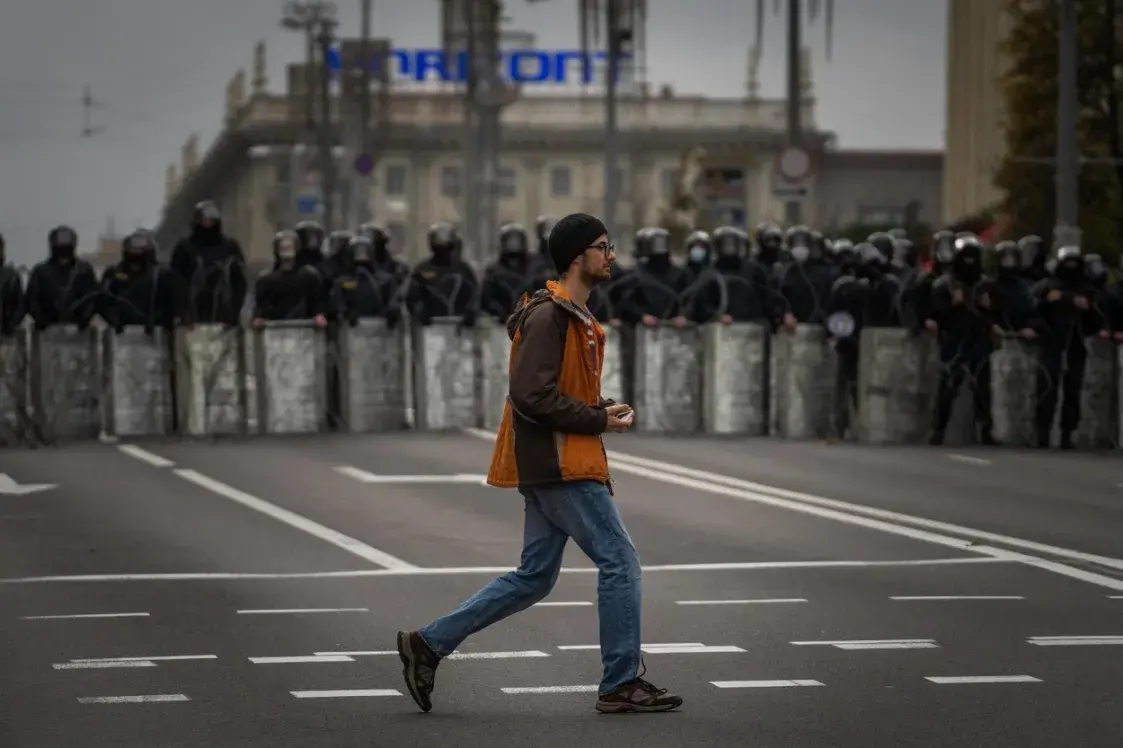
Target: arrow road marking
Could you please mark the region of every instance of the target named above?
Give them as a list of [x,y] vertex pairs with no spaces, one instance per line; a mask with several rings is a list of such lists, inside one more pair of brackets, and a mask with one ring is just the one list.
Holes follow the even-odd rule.
[[58,484],[32,484],[20,485],[7,474],[0,473],[0,494],[11,495],[23,495],[40,492],[56,488]]

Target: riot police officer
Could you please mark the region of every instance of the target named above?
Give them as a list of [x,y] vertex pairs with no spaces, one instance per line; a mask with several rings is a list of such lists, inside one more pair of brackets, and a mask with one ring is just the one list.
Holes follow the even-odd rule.
[[1037,316],[1041,322],[1041,364],[1038,377],[1036,422],[1038,447],[1048,448],[1059,393],[1062,397],[1060,423],[1062,449],[1073,449],[1072,433],[1079,426],[1082,389],[1087,356],[1085,337],[1095,334],[1102,327],[1102,316],[1094,303],[1095,291],[1086,274],[1085,260],[1078,246],[1064,246],[1057,251],[1055,268],[1052,275],[1035,284],[1033,291]]
[[706,231],[694,231],[686,238],[687,267],[686,265],[688,286],[682,295],[682,307],[688,320],[701,324],[718,321],[726,317],[729,304],[729,292],[723,275],[714,268],[715,256],[714,241]]
[[237,240],[224,234],[222,217],[213,201],[202,201],[195,206],[189,234],[178,241],[173,249],[170,265],[181,294],[178,316],[187,324],[221,323],[232,326],[238,324],[248,288],[244,254]]
[[95,272],[90,263],[77,257],[77,233],[68,226],[58,226],[51,230],[48,237],[50,255],[48,259],[35,265],[30,274],[26,293],[27,311],[39,331],[55,325],[74,324],[80,329],[86,329],[95,314],[99,288]]
[[430,258],[417,265],[411,276],[407,293],[407,304],[412,317],[424,326],[430,325],[435,317],[460,317],[462,326],[469,327],[474,325],[477,311],[479,283],[473,269],[459,257],[462,240],[456,228],[451,223],[441,222],[431,226],[428,232],[428,243],[431,254]]
[[950,269],[932,285],[932,305],[926,326],[939,335],[939,359],[942,367],[939,373],[934,423],[929,442],[934,445],[942,444],[955,401],[964,382],[969,382],[973,392],[975,424],[982,444],[996,445],[992,432],[990,366],[989,359],[993,349],[992,332],[994,303],[989,294],[990,281],[983,273],[983,245],[976,237],[969,235],[956,239]]
[[330,304],[330,312],[333,321],[356,326],[361,318],[384,318],[392,328],[401,318],[401,309],[393,303],[398,283],[390,274],[378,268],[372,243],[365,235],[353,236],[341,253],[341,271],[334,281]]
[[734,226],[723,226],[715,230],[713,235],[716,257],[713,268],[721,275],[727,290],[725,312],[720,320],[724,325],[736,322],[766,322],[773,302],[768,274],[762,266],[749,258],[749,239],[745,232]]
[[317,326],[327,326],[322,291],[322,277],[312,264],[297,266],[300,250],[300,238],[296,232],[286,230],[276,233],[273,242],[274,265],[272,269],[262,273],[257,280],[255,290],[255,306],[253,314],[253,327],[260,329],[268,321],[312,319]]
[[98,311],[109,327],[119,333],[127,326],[142,326],[150,333],[157,328],[170,329],[174,321],[176,312],[173,280],[170,271],[157,265],[157,250],[154,240],[148,232],[139,230],[124,238],[120,262],[104,271],[101,284],[102,292],[99,298]]
[[498,238],[499,248],[499,258],[485,269],[481,297],[481,311],[499,321],[506,321],[524,294],[531,290],[532,274],[529,240],[526,230],[518,224],[510,223],[501,227]]
[[813,239],[812,233],[806,226],[794,226],[786,233],[785,242],[792,260],[783,266],[777,282],[778,294],[777,299],[776,322],[789,330],[794,330],[798,323],[818,324],[823,322],[833,280],[833,273],[826,260],[821,254],[821,246],[817,246]]
[[18,272],[11,265],[6,263],[6,244],[4,238],[0,234],[0,336],[10,336],[17,330],[23,319],[25,312],[25,302],[22,281]]
[[659,227],[648,227],[644,230],[642,255],[644,259],[630,276],[622,318],[630,324],[641,323],[652,328],[662,320],[672,320],[676,326],[684,326],[687,321],[682,296],[689,283],[687,272],[672,261],[669,231]]

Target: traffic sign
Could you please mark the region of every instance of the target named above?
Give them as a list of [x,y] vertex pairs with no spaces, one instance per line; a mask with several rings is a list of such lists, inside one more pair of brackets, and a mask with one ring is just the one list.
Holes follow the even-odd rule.
[[313,215],[318,214],[320,207],[320,200],[318,195],[312,194],[305,194],[297,197],[296,204],[297,212],[303,215]]
[[788,147],[777,156],[772,173],[771,186],[773,195],[776,199],[787,202],[802,202],[809,197],[814,168],[813,160],[808,152],[798,147]]
[[357,155],[353,162],[353,167],[358,174],[362,176],[369,176],[373,170],[374,166],[374,160],[372,155],[365,153]]

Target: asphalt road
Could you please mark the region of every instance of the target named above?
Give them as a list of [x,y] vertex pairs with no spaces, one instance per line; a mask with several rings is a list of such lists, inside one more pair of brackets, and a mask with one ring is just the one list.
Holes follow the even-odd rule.
[[881,449],[768,441],[614,437],[611,454],[621,510],[645,564],[644,642],[648,678],[684,696],[681,712],[659,715],[598,716],[592,708],[599,674],[594,568],[571,546],[558,587],[545,602],[472,638],[439,670],[434,712],[421,715],[404,691],[393,635],[446,611],[519,558],[522,510],[518,493],[481,486],[491,448],[485,433],[272,439],[241,442],[100,444],[0,453],[0,470],[21,485],[54,485],[25,495],[0,494],[0,746],[7,748],[181,748],[407,746],[747,746],[836,748],[983,746],[1117,748],[1123,739],[1123,458],[1004,450]]

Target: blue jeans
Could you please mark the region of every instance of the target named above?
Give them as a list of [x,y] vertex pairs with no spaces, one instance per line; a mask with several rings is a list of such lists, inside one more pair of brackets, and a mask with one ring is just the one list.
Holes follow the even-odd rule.
[[598,610],[603,677],[598,691],[604,695],[637,677],[641,654],[641,570],[638,555],[606,486],[594,481],[579,481],[520,489],[525,499],[524,547],[519,568],[494,580],[451,612],[420,629],[420,635],[435,653],[446,658],[469,636],[546,598],[557,581],[567,541],[570,537],[598,568]]

